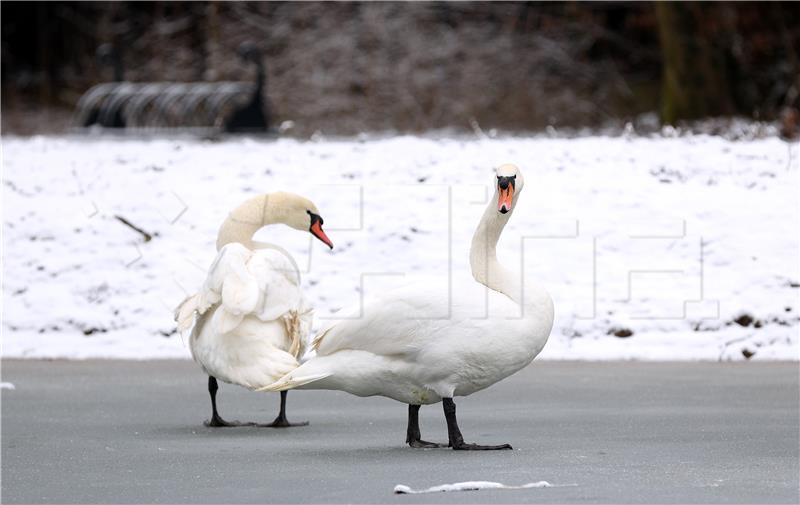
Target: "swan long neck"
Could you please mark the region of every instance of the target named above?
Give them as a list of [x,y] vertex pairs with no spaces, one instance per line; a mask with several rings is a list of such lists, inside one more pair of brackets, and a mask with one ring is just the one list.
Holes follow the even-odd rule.
[[277,203],[275,195],[263,194],[247,200],[232,211],[220,227],[216,244],[217,250],[230,243],[241,243],[249,249],[263,248],[266,244],[253,241],[254,234],[264,226],[284,222],[286,217]]
[[494,290],[502,293],[514,300],[519,301],[518,291],[515,287],[512,274],[497,261],[496,250],[497,242],[513,211],[503,214],[498,211],[498,195],[496,190],[494,196],[487,207],[474,233],[470,251],[470,264],[472,273],[475,280]]

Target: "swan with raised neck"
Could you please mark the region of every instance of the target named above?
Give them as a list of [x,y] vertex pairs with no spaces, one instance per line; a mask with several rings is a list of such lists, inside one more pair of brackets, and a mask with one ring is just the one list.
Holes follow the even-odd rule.
[[[510,449],[510,445],[484,446],[465,443],[456,422],[454,396],[466,396],[490,386],[528,365],[544,347],[552,328],[554,313],[553,301],[543,288],[524,282],[522,269],[506,269],[497,260],[496,245],[514,207],[523,184],[521,172],[515,165],[502,165],[496,169],[495,193],[476,229],[470,251],[470,265],[474,279],[458,286],[454,301],[429,288],[429,282],[413,284],[387,292],[344,313],[345,318],[320,332],[312,342],[317,354],[274,383],[258,390],[263,391],[283,391],[296,388],[342,390],[358,396],[382,395],[410,405],[406,442],[413,447],[441,447],[445,445],[420,440],[418,413],[420,406],[442,401],[447,422],[450,448],[465,450]],[[437,314],[447,311],[447,317],[427,317],[431,310]],[[486,310],[490,304],[495,309],[490,316]]]
[[524,184],[524,180],[519,169],[514,164],[504,164],[496,169],[497,182],[493,197],[485,210],[481,219],[473,235],[470,251],[470,264],[472,275],[476,281],[494,290],[504,294],[516,302],[521,302],[518,284],[512,274],[497,260],[496,247],[500,237],[513,211]]

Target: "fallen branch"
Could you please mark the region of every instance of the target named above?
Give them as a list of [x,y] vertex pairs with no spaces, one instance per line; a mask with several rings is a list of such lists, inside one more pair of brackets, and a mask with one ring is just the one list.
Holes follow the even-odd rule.
[[123,217],[117,215],[113,216],[125,225],[129,227],[143,236],[144,242],[148,242],[152,239],[152,235],[138,227],[133,224]]

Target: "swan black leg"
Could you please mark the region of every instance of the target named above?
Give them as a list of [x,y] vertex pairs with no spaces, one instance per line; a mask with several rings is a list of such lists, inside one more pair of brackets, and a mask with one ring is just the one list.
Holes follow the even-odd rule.
[[278,416],[272,423],[266,424],[260,424],[253,422],[227,421],[221,418],[217,411],[216,400],[216,394],[219,388],[218,383],[215,377],[209,376],[208,386],[212,407],[212,416],[211,420],[203,422],[206,427],[239,427],[244,426],[273,427],[278,428],[309,425],[309,422],[290,423],[286,416],[286,407],[287,391],[281,392],[281,398],[280,411]]
[[208,427],[226,427],[249,426],[253,426],[255,423],[242,423],[238,421],[226,421],[219,416],[216,404],[216,395],[218,388],[218,384],[216,378],[212,376],[209,376],[208,384],[208,388],[211,400],[212,408],[212,416],[210,420],[204,422],[204,425]]
[[411,405],[410,403],[408,413],[408,422],[406,443],[413,448],[435,448],[448,447],[447,445],[430,442],[425,441],[421,439],[418,416],[420,405]]
[[290,423],[286,416],[286,403],[288,392],[283,390],[280,394],[281,395],[280,410],[278,417],[271,423],[266,425],[261,425],[259,426],[279,428],[298,426],[305,426],[310,423],[306,421],[295,423]]
[[452,398],[443,398],[443,408],[447,423],[450,446],[455,450],[494,450],[513,449],[509,444],[489,446],[465,443],[457,423],[456,416],[456,406]]

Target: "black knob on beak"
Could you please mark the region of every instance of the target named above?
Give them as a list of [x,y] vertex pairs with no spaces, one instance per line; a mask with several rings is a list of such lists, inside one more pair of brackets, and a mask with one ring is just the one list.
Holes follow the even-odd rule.
[[515,176],[497,176],[499,188],[504,190],[508,189],[509,185],[513,188],[515,185]]

